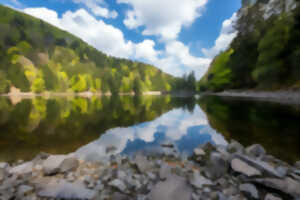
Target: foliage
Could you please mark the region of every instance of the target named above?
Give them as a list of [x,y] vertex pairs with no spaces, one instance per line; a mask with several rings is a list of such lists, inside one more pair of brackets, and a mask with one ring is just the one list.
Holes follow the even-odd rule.
[[203,83],[205,81],[208,85],[206,89],[208,89],[214,91],[219,91],[227,87],[231,83],[232,73],[228,65],[229,60],[234,51],[233,49],[230,49],[226,51],[221,53],[216,57],[212,63],[211,67],[205,76],[201,81],[199,85],[200,90],[203,90],[203,87],[205,87]]
[[196,81],[195,72],[193,71],[188,74],[184,74],[181,79],[177,79],[177,81],[176,81],[174,86],[172,87],[176,90],[196,91],[194,90],[196,90]]
[[[288,12],[283,11],[282,14],[274,15],[264,21],[263,13],[258,2],[254,5],[243,9],[247,9],[247,11],[241,9],[240,17],[237,22],[236,27],[238,34],[229,47],[233,50],[226,64],[221,64],[216,61],[225,54],[223,52],[219,54],[212,63],[206,75],[200,80],[199,85],[200,90],[218,91],[228,89],[248,89],[252,88],[267,89],[294,88],[299,87],[300,79],[300,70],[299,66],[300,50],[300,5],[298,4],[296,9]],[[224,77],[230,74],[227,78]],[[230,79],[230,85],[228,81]]]
[[5,77],[5,81],[1,80],[3,83],[0,93],[6,92],[8,86],[15,86],[25,92],[31,91],[36,92],[50,91],[61,92],[71,91],[76,92],[81,92],[88,91],[118,94],[120,92],[126,93],[136,91],[140,94],[145,91],[169,91],[173,89],[172,87],[177,79],[150,65],[123,59],[108,56],[88,45],[78,38],[43,21],[0,5],[0,56],[1,60],[0,69],[2,73],[0,77]]

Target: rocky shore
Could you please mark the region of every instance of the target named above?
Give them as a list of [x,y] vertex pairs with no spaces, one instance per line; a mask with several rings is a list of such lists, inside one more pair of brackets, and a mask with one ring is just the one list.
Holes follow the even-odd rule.
[[58,199],[117,200],[133,199],[140,200],[233,200],[256,199],[271,200],[300,199],[300,162],[290,165],[267,154],[263,147],[259,145],[255,145],[245,148],[236,141],[232,141],[228,146],[214,146],[208,143],[197,148],[191,157],[185,157],[178,154],[171,144],[166,144],[161,147],[169,149],[168,153],[161,155],[155,155],[147,156],[140,154],[133,156],[112,155],[108,162],[88,162],[79,160],[72,155],[50,155],[42,153],[30,162],[19,163],[10,165],[6,163],[0,163],[0,200],[7,200],[13,199],[18,200]]
[[250,99],[277,103],[293,105],[300,105],[300,90],[298,89],[296,90],[289,90],[269,91],[262,91],[248,90],[242,91],[236,90],[232,90],[216,93],[212,93],[212,95],[220,96],[225,97],[237,97]]

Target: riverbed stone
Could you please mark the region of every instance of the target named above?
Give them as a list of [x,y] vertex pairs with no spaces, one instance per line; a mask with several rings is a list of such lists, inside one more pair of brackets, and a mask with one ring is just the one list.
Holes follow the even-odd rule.
[[43,170],[45,175],[52,175],[56,174],[60,172],[60,167],[62,164],[67,158],[67,156],[63,155],[50,155],[43,163]]
[[230,153],[242,153],[244,151],[244,147],[238,142],[234,140],[233,139],[230,143],[230,144],[227,145],[227,151]]
[[5,162],[0,162],[0,169],[7,169],[9,166],[9,164]]
[[160,179],[166,179],[169,175],[170,177],[171,171],[171,167],[164,163],[165,164],[162,164],[159,171],[159,175]]
[[79,165],[79,161],[75,158],[72,157],[64,159],[60,166],[59,165],[59,170],[61,173],[65,173],[71,171],[73,171],[77,169]]
[[38,192],[38,196],[41,197],[45,198],[64,199],[69,200],[73,199],[82,200],[89,200],[95,198],[96,192],[92,190],[88,189],[85,188],[83,184],[78,182],[76,183],[69,183],[65,181],[62,181],[57,184],[52,184],[45,187],[45,188]]
[[226,174],[229,168],[229,164],[225,158],[219,153],[212,153],[210,157],[209,162],[205,171],[210,178],[213,179],[217,179],[221,177],[225,174]]
[[247,154],[255,157],[259,157],[266,154],[266,152],[262,145],[258,144],[253,144],[255,145],[252,145],[246,148],[246,150],[245,150]]
[[17,196],[20,198],[21,198],[30,194],[34,191],[34,188],[32,186],[26,185],[22,185],[18,188],[17,192]]
[[33,168],[33,162],[26,162],[20,165],[18,165],[14,167],[9,170],[9,173],[14,174],[22,174],[31,173]]
[[240,191],[244,193],[245,195],[251,197],[249,198],[259,199],[259,196],[258,191],[254,185],[252,184],[243,184],[239,186]]
[[242,155],[238,154],[240,155],[235,155],[235,158],[237,158],[245,162],[249,165],[253,167],[262,172],[262,174],[264,174],[268,176],[280,178],[283,178],[282,175],[277,172],[274,167],[269,164],[266,162],[260,160],[256,160],[244,155]]
[[274,195],[274,194],[269,193],[269,194],[266,195],[264,199],[265,200],[281,200],[283,199],[279,197]]
[[300,198],[300,189],[299,191],[300,186],[300,182],[294,180],[288,177],[287,177],[283,179],[272,178],[256,179],[252,180],[253,182],[261,184],[269,188],[275,189],[287,194],[290,195],[294,196],[296,198]]
[[191,185],[198,189],[200,189],[204,186],[210,185],[214,184],[211,181],[200,175],[199,171],[194,171],[192,175],[191,176],[190,180],[189,180]]
[[119,179],[114,179],[116,180],[112,180],[111,183],[110,181],[108,185],[120,191],[121,192],[126,193],[127,187],[123,181]]
[[190,187],[187,186],[186,181],[185,179],[176,175],[173,175],[168,177],[166,181],[161,181],[156,184],[152,189],[148,196],[148,199],[155,200],[190,200],[192,195],[192,191]]
[[200,148],[196,148],[196,150],[195,148],[193,152],[196,157],[202,156],[206,155],[205,154],[204,150]]
[[231,161],[231,168],[236,172],[242,173],[243,174],[249,177],[254,176],[258,176],[262,175],[260,171],[253,167],[249,165],[245,162],[237,158],[236,158]]
[[135,158],[134,161],[138,168],[140,172],[145,172],[152,168],[152,166],[150,162],[148,161],[147,157],[146,157],[142,155],[138,154]]
[[0,182],[1,182],[5,179],[8,174],[9,173],[5,170],[7,169],[1,168],[0,169]]

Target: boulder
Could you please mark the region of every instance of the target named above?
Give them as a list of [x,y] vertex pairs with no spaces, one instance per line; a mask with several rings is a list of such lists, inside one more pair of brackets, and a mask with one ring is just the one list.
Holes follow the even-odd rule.
[[7,170],[4,168],[0,168],[0,182],[1,182],[5,179],[8,174]]
[[162,181],[159,182],[153,187],[148,196],[148,199],[155,200],[190,200],[192,195],[192,192],[191,188],[187,186],[186,181],[185,179],[176,175],[171,175],[173,176],[168,177],[166,181],[162,182]]
[[266,154],[266,152],[264,148],[259,144],[255,144],[253,145],[252,145],[246,148],[246,153],[251,156],[258,157],[259,157]]
[[64,160],[59,167],[59,171],[62,173],[63,173],[75,170],[77,169],[79,165],[79,161],[75,158],[71,158],[73,157],[69,158],[64,159]]
[[276,171],[274,167],[269,164],[265,162],[260,160],[256,160],[251,158],[247,156],[241,155],[235,155],[235,158],[237,158],[245,162],[249,165],[258,170],[264,175],[272,177],[281,178],[282,178],[282,175]]
[[50,155],[43,163],[43,170],[45,175],[52,175],[56,174],[60,172],[60,168],[62,164],[68,157],[64,155]]
[[209,161],[206,168],[206,172],[209,177],[213,179],[217,179],[221,177],[228,172],[229,166],[229,164],[227,160],[219,153],[212,153],[210,157]]
[[253,167],[249,165],[245,162],[237,158],[236,158],[231,161],[231,168],[236,172],[241,173],[249,177],[254,176],[258,176],[262,175],[260,171]]
[[34,188],[32,186],[26,185],[23,185],[19,186],[19,187],[17,191],[17,196],[21,198],[30,194],[34,191]]
[[133,199],[128,196],[124,194],[118,192],[114,192],[111,197],[110,199],[113,200],[128,200]]
[[9,173],[14,174],[24,174],[31,173],[33,168],[33,163],[31,162],[28,162],[24,163],[20,165],[14,167],[9,170]]
[[204,156],[205,154],[204,150],[200,148],[196,148],[195,150],[194,148],[193,154],[194,152],[194,156],[199,157],[200,156]]
[[9,164],[5,162],[0,162],[0,169],[7,169],[9,166]]
[[266,195],[264,199],[265,200],[283,200],[279,197],[274,195],[269,193],[269,194]]
[[214,184],[209,180],[200,175],[201,174],[197,171],[194,171],[189,181],[191,185],[193,185],[195,188],[200,189],[204,186],[210,185]]
[[134,162],[137,166],[140,172],[145,172],[152,168],[152,166],[148,160],[147,157],[146,157],[142,155],[138,154],[138,156],[137,154],[134,160]]
[[120,191],[121,192],[126,193],[127,187],[123,181],[119,179],[116,179],[108,183],[108,185]]
[[300,192],[299,187],[300,189],[300,184],[299,182],[287,177],[287,178],[282,179],[270,178],[258,179],[254,179],[253,182],[264,185],[266,187],[278,190],[282,192],[295,197],[295,198],[299,198],[300,196]]
[[255,186],[251,184],[243,184],[239,186],[240,191],[250,198],[257,199],[259,199],[259,195],[257,190]]
[[40,191],[38,192],[38,196],[44,198],[63,199],[69,200],[73,199],[80,200],[87,200],[94,199],[96,195],[95,191],[88,189],[86,189],[82,183],[70,183],[63,181],[62,181],[57,184],[53,184],[49,185]]
[[244,150],[244,148],[239,142],[232,140],[230,144],[227,145],[227,151],[231,153],[242,153]]

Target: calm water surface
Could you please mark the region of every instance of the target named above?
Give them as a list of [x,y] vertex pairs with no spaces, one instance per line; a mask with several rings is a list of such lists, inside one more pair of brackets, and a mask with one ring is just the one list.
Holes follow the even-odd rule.
[[[40,152],[45,152],[53,154],[65,154],[72,153],[81,158],[89,160],[95,160],[104,159],[109,155],[117,153],[124,154],[132,154],[138,151],[146,153],[156,153],[162,151],[161,144],[174,143],[177,150],[184,154],[191,154],[194,148],[201,144],[208,142],[225,145],[232,139],[238,140],[244,145],[250,145],[256,143],[262,144],[268,152],[289,162],[300,160],[300,109],[296,107],[282,106],[277,104],[257,102],[228,98],[213,97],[191,98],[178,98],[167,96],[148,96],[140,97],[123,96],[119,97],[96,97],[89,99],[74,97],[61,97],[46,99],[41,98],[27,99],[12,99],[0,97],[0,161],[13,162],[20,159],[25,160],[30,160]],[[114,146],[115,150],[111,152],[106,152],[106,148]]]

